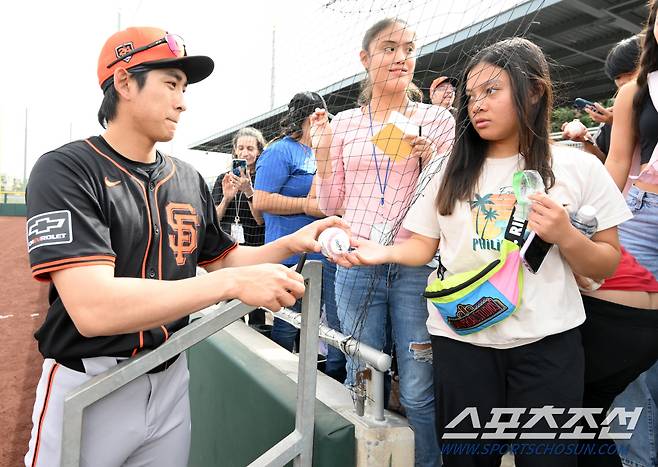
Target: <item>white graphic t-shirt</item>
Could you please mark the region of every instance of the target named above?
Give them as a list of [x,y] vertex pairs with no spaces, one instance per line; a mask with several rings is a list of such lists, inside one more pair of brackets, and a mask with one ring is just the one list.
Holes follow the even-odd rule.
[[[512,185],[513,173],[523,169],[524,159],[519,155],[500,159],[487,159],[473,198],[470,202],[458,202],[450,216],[439,216],[435,202],[444,171],[439,171],[427,185],[406,216],[404,223],[406,229],[428,237],[440,239],[439,250],[442,264],[446,269],[446,276],[480,268],[498,258],[505,230],[515,203]],[[585,318],[583,304],[571,268],[560,254],[558,246],[554,246],[544,260],[539,272],[535,275],[523,268],[524,284],[521,306],[510,317],[486,329],[469,335],[461,336],[450,329],[432,303],[428,301],[429,317],[427,323],[429,333],[479,345],[496,348],[510,348],[534,342],[544,337],[571,329],[581,324]],[[572,148],[552,145],[553,169],[556,181],[548,194],[556,202],[565,206],[571,213],[586,203],[597,208],[598,231],[616,226],[632,217],[623,197],[602,164],[594,156]],[[437,277],[434,272],[429,279],[430,283]]]

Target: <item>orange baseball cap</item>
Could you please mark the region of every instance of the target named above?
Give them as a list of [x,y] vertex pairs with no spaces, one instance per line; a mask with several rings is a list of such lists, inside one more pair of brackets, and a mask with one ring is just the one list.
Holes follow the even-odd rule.
[[450,76],[442,76],[440,77],[435,79],[436,85],[437,87],[445,82],[447,82],[457,89],[458,85],[458,79],[454,77]]
[[208,56],[187,56],[183,40],[177,35],[169,34],[162,29],[150,27],[131,27],[114,34],[106,41],[100,53],[97,72],[99,84],[104,91],[112,84],[114,71],[120,68],[130,70],[138,66],[147,69],[174,68],[182,70],[186,75],[189,83],[199,82],[211,74],[214,68],[214,61]]

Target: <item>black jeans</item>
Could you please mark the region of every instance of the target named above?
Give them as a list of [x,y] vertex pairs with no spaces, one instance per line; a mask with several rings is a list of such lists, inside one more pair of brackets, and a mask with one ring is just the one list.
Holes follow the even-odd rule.
[[[519,428],[504,430],[508,433],[555,433],[548,425],[545,418],[540,419],[532,428],[520,429],[531,418],[530,409],[548,406],[567,409],[582,406],[584,359],[580,335],[577,329],[572,329],[523,346],[507,349],[498,349],[478,346],[443,337],[431,336],[434,360],[437,429],[444,467],[499,467],[503,450],[493,451],[492,445],[505,446],[510,444],[524,449],[515,451],[515,466],[520,467],[568,467],[576,465],[576,456],[545,454],[552,452],[564,452],[555,448],[564,441],[545,439],[538,440],[502,439],[482,439],[482,433],[492,433],[494,429],[484,426],[492,417],[492,408],[525,408],[519,419]],[[452,429],[446,426],[468,407],[476,408],[482,429],[473,429],[470,417]],[[444,434],[460,433],[478,433],[478,440],[452,440],[444,438]],[[553,416],[558,426],[562,426],[573,415],[565,414]],[[477,451],[448,451],[457,444],[468,445]],[[499,419],[504,422],[510,421],[510,415],[504,415]]]
[[[652,366],[658,357],[658,310],[647,310],[625,306],[589,297],[583,296],[587,318],[585,323],[580,327],[585,354],[585,380],[584,407],[604,408],[602,414],[594,417],[599,427],[616,396],[623,392],[627,385]],[[612,446],[614,440],[594,440],[601,452],[612,453],[608,455],[579,455],[579,466],[592,467],[622,467],[622,462]]]

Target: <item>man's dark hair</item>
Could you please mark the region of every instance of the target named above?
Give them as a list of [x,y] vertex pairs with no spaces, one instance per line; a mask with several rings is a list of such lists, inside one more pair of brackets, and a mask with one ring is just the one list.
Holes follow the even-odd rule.
[[[103,128],[106,128],[107,124],[116,117],[117,108],[119,100],[119,97],[114,86],[113,81],[105,88],[104,97],[98,112],[98,121]],[[147,75],[149,71],[139,71],[141,72],[130,73],[130,78],[136,80],[138,88],[141,90],[144,86],[146,81]]]

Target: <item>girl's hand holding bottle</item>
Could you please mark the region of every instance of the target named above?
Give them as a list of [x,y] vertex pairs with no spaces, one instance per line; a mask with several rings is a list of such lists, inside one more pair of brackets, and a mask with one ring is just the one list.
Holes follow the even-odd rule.
[[569,214],[564,206],[557,203],[546,194],[542,193],[536,193],[528,196],[532,203],[530,212],[528,218],[528,227],[538,235],[543,240],[547,242],[559,245],[571,236],[575,230],[570,220]]

